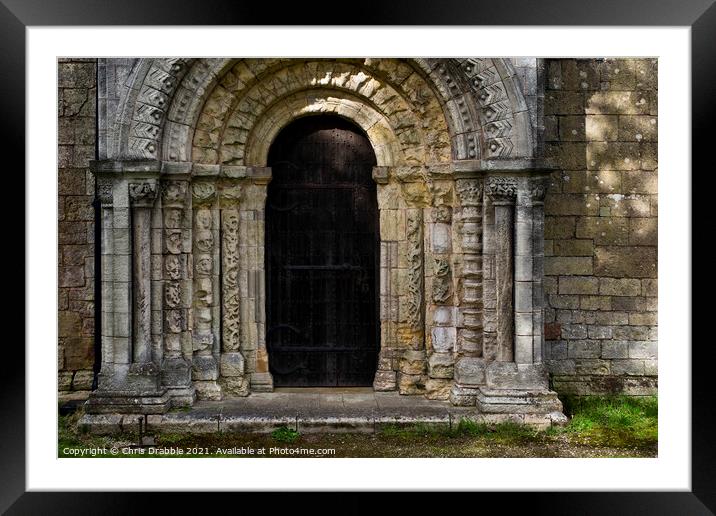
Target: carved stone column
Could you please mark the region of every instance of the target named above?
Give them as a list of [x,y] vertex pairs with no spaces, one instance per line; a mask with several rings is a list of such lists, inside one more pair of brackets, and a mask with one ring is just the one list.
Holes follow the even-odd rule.
[[245,396],[249,394],[249,382],[245,374],[244,358],[240,351],[241,339],[241,296],[239,286],[240,261],[239,256],[239,232],[240,220],[239,203],[242,189],[236,180],[224,180],[220,186],[219,195],[220,200],[221,238],[221,305],[222,331],[219,381],[224,396]]
[[246,190],[240,212],[241,222],[240,238],[244,234],[244,241],[240,243],[240,248],[244,250],[245,257],[242,275],[246,291],[246,301],[250,306],[246,306],[246,312],[249,316],[249,320],[243,322],[242,327],[246,329],[247,336],[242,343],[245,355],[253,354],[252,364],[247,364],[246,371],[250,376],[250,388],[252,392],[273,392],[273,378],[269,368],[269,358],[266,346],[266,321],[265,308],[266,302],[265,279],[265,204],[267,196],[267,187],[272,177],[270,167],[246,167]]
[[214,284],[215,268],[215,247],[218,241],[218,228],[215,219],[216,185],[213,179],[194,180],[192,185],[193,205],[193,264],[194,268],[193,323],[194,324],[192,338],[193,346],[192,375],[198,398],[213,400],[221,399],[221,390],[217,382],[219,375],[218,364],[213,352],[216,342],[214,330],[214,310],[218,292],[215,292]]
[[133,364],[148,364],[152,362],[151,345],[151,212],[157,193],[157,182],[153,181],[129,182],[129,191],[132,209],[132,244],[133,248],[132,259],[133,264],[132,271],[133,306],[132,317],[133,325],[132,360]]
[[451,401],[457,405],[474,405],[478,385],[484,384],[483,331],[484,322],[483,283],[483,203],[484,181],[482,177],[473,173],[456,180],[456,188],[459,204],[457,210],[459,217],[456,223],[460,246],[462,253],[459,257],[459,265],[458,352],[457,362],[455,366],[455,383],[450,395]]
[[182,342],[191,336],[188,326],[189,312],[191,305],[191,283],[188,266],[191,249],[190,227],[187,227],[187,211],[189,187],[189,181],[169,179],[163,183],[162,194],[163,242],[161,272],[163,279],[163,357],[161,366],[162,384],[166,386],[173,406],[191,406],[196,398],[195,390],[191,382],[191,364],[184,355]]
[[514,209],[517,191],[517,179],[510,177],[503,177],[498,176],[487,178],[487,193],[491,197],[494,208],[494,239],[495,247],[494,252],[497,322],[496,361],[512,361],[514,356],[513,346],[514,328],[513,297],[513,235]]
[[397,345],[397,332],[399,321],[399,292],[395,280],[399,268],[398,245],[400,224],[386,224],[386,220],[397,221],[396,215],[401,205],[397,184],[389,184],[390,171],[388,167],[381,167],[375,166],[373,170],[372,176],[377,185],[377,194],[380,217],[380,286],[379,290],[380,316],[380,347],[378,365],[373,385],[375,391],[393,391],[397,389],[397,371],[400,354]]
[[425,310],[424,299],[424,247],[423,236],[424,216],[422,208],[408,208],[406,212],[407,260],[406,280],[407,288],[405,303],[407,309],[406,340],[410,341],[409,348],[403,352],[400,361],[398,379],[398,387],[401,394],[413,394],[422,393],[425,387],[427,367],[424,332],[424,314]]
[[157,187],[156,177],[146,177],[152,171],[145,168],[123,170],[122,164],[93,162],[93,171],[98,177],[97,194],[101,204],[102,280],[102,366],[97,390],[92,393],[85,407],[88,413],[163,413],[169,408],[169,399],[160,382],[159,369],[152,353],[151,328],[152,299],[151,294],[151,212],[156,199]]

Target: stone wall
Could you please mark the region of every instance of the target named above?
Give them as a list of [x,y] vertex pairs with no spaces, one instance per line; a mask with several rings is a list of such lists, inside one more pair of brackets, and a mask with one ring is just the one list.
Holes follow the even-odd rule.
[[545,152],[562,171],[554,174],[545,202],[545,292],[548,307],[545,314],[546,360],[552,375],[553,387],[560,393],[584,394],[610,392],[645,394],[656,391],[657,358],[657,62],[653,59],[563,60],[546,61],[545,122]]
[[95,233],[93,200],[94,196],[94,179],[89,170],[89,160],[95,159],[96,89],[96,59],[60,59],[58,63],[58,250],[58,290],[59,347],[58,352],[59,390],[90,390],[93,380],[94,346],[94,237]]

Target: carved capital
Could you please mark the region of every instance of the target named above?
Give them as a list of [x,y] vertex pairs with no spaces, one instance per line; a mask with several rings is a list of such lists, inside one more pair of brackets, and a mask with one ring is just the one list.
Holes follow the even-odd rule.
[[209,204],[216,198],[216,188],[215,183],[203,181],[193,183],[192,188],[193,199],[195,204]]
[[242,187],[236,182],[231,182],[222,184],[218,192],[222,205],[233,205],[238,204],[241,198],[242,192]]
[[133,204],[138,207],[150,207],[152,206],[157,195],[157,184],[155,180],[148,180],[146,181],[129,183],[129,195]]
[[462,206],[477,206],[482,203],[483,189],[483,183],[481,179],[460,179],[456,181],[456,190]]
[[168,181],[163,184],[162,193],[162,199],[164,206],[171,207],[180,207],[185,203],[187,191],[188,183],[187,181]]
[[514,203],[517,193],[517,179],[513,177],[508,177],[494,176],[487,179],[487,193],[495,203]]
[[112,205],[113,201],[113,182],[111,178],[99,177],[96,181],[96,195],[102,206],[107,206]]

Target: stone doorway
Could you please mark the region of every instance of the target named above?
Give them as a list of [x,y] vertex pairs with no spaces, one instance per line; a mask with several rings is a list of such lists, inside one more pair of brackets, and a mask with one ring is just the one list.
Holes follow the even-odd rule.
[[370,142],[361,129],[343,118],[323,115],[299,118],[283,129],[272,145],[268,157],[273,177],[268,186],[266,206],[266,340],[270,369],[276,387],[343,387],[372,385],[376,371],[379,346],[377,286],[378,240],[379,235],[376,185],[371,176],[376,159]]

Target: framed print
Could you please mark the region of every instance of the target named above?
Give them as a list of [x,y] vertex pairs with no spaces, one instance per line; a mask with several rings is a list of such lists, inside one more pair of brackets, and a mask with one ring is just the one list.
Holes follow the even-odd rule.
[[196,4],[89,9],[81,1],[43,8],[6,2],[7,117],[25,129],[28,216],[26,377],[16,365],[7,377],[11,420],[4,443],[7,462],[18,467],[5,484],[4,507],[15,513],[108,506],[132,509],[131,496],[69,497],[53,491],[376,491],[533,491],[516,499],[530,510],[635,512],[708,514],[713,507],[713,447],[708,440],[709,347],[691,344],[691,154],[705,153],[709,111],[710,47],[715,11],[706,1],[664,10],[633,4],[605,9],[571,5],[560,10],[516,2],[511,10],[449,3],[438,11],[428,6],[359,8],[349,22],[293,15],[291,7],[274,15],[216,2],[211,11]]

